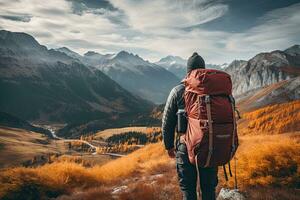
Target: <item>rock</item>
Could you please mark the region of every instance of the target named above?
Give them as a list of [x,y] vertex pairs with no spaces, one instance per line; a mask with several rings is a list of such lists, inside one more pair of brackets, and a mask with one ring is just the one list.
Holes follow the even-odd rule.
[[217,200],[244,200],[246,199],[243,194],[238,191],[240,190],[235,189],[233,190],[222,188],[217,198]]
[[224,70],[232,76],[233,88],[233,92],[234,96],[240,95],[252,90],[258,89],[278,82],[291,79],[299,76],[300,70],[300,54],[298,53],[300,48],[296,45],[284,51],[280,51],[278,50],[270,52],[258,54],[252,58],[248,61],[240,60],[235,60]]
[[129,187],[125,185],[122,186],[118,186],[120,187],[113,188],[112,194],[116,194],[120,193],[124,191]]
[[163,174],[155,174],[157,175],[153,175],[149,177],[149,180],[155,180],[164,176]]

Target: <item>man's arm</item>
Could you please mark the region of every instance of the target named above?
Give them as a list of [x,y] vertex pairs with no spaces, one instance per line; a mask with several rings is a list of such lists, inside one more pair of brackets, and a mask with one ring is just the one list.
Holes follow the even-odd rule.
[[172,89],[167,100],[164,110],[162,121],[162,131],[163,139],[165,147],[167,150],[171,150],[174,148],[174,144],[175,130],[177,123],[177,118],[176,114],[178,109],[177,106],[177,91],[176,87]]

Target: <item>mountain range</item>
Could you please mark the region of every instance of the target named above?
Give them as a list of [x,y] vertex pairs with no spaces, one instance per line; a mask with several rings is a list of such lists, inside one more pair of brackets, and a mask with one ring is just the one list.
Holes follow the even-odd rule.
[[291,79],[300,76],[300,45],[295,45],[283,51],[279,50],[264,53],[260,53],[255,56],[248,61],[240,60],[235,60],[224,70],[232,75],[233,87],[233,92],[236,97],[243,96],[244,93],[258,89],[282,81]]
[[[2,30],[0,34],[0,111],[13,115],[25,120],[36,123],[64,123],[69,125],[59,131],[58,135],[71,137],[109,127],[129,125],[143,125],[151,123],[159,124],[159,117],[162,113],[163,105],[155,107],[153,103],[159,104],[164,103],[172,87],[178,84],[185,74],[187,61],[177,56],[168,56],[154,63],[145,60],[139,56],[125,51],[114,54],[102,54],[93,51],[89,51],[81,55],[65,47],[57,49],[48,49],[39,43],[31,36],[25,33],[19,33]],[[236,60],[229,64],[217,65],[207,64],[206,67],[224,70],[232,76],[234,96],[243,108],[252,109],[267,105],[300,99],[300,45],[295,45],[285,50],[277,50],[270,52],[260,53],[248,60]]]
[[38,122],[49,122],[72,123],[83,121],[89,121],[95,119],[118,119],[119,114],[125,114],[129,116],[138,113],[144,113],[151,109],[152,104],[130,93],[95,67],[90,66],[86,66],[76,59],[58,51],[52,49],[48,50],[45,46],[40,45],[32,36],[24,33],[16,33],[2,30],[0,33],[0,89],[1,93],[0,104],[0,110],[19,117],[26,120]]
[[[186,70],[187,60],[184,59],[178,56],[172,56],[170,55],[161,59],[157,62],[154,63],[163,67],[174,74],[180,79],[182,79],[184,78],[186,74]],[[227,63],[226,63],[218,65],[219,64],[206,64],[206,68],[209,68],[221,70],[225,69],[228,65]]]
[[100,70],[122,86],[124,88],[130,92],[145,99],[153,102],[157,104],[160,104],[165,102],[169,92],[173,87],[177,85],[180,81],[174,74],[162,67],[156,64],[146,61],[137,55],[125,51],[121,51],[116,54],[109,54],[103,55],[96,52],[90,51],[81,56],[65,47],[57,49],[57,51],[63,52],[72,57],[78,59],[83,63],[88,66],[92,66]]

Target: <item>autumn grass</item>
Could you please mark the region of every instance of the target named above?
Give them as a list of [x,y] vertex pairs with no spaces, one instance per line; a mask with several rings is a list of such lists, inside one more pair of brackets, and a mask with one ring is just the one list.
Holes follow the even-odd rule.
[[169,166],[172,163],[165,153],[163,146],[160,142],[155,144],[150,144],[141,149],[140,149],[129,155],[110,162],[100,167],[93,168],[93,172],[98,179],[106,181],[113,181],[117,179],[126,178],[130,177],[134,174],[151,173],[154,169],[159,168],[163,170],[165,166]]
[[61,194],[66,193],[72,188],[77,187],[82,187],[82,188],[94,186],[100,182],[86,169],[82,166],[77,164],[64,162],[65,163],[57,163],[49,164],[39,167],[35,168],[31,168],[19,167],[1,171],[0,181],[1,185],[0,190],[0,199],[23,199],[25,194],[31,199],[40,199],[45,196],[50,197],[56,197]]
[[162,144],[151,144],[142,149],[138,150],[134,153],[125,157],[109,162],[104,165],[91,168],[86,168],[79,164],[68,162],[58,162],[34,168],[17,167],[1,171],[0,180],[0,198],[7,199],[16,199],[24,193],[28,194],[37,195],[39,198],[44,196],[51,197],[55,197],[62,194],[67,193],[72,189],[80,187],[83,188],[94,187],[105,183],[106,184],[122,179],[131,177],[137,174],[149,173],[158,168],[163,169],[163,166],[169,166],[170,161],[164,153]]
[[[147,145],[147,146],[125,157],[111,161],[101,166],[97,166],[90,168],[86,168],[79,164],[68,162],[60,162],[49,164],[35,168],[26,168],[22,167],[14,168],[2,171],[0,177],[0,198],[7,199],[15,199],[25,193],[39,198],[43,196],[51,197],[55,197],[63,194],[67,194],[71,191],[77,188],[90,188],[117,183],[122,180],[129,179],[133,177],[146,176],[159,173],[165,174],[171,171],[175,172],[174,160],[169,159],[166,154],[161,143]],[[239,186],[245,190],[248,188],[260,186],[265,187],[300,188],[300,171],[299,167],[300,163],[300,150],[299,135],[295,133],[292,135],[282,135],[272,136],[268,135],[262,136],[246,136],[241,138],[241,146],[237,153],[238,173]],[[155,191],[160,188],[149,186],[135,186],[134,188],[143,188],[147,191]],[[220,169],[220,184],[225,185],[222,172]],[[233,178],[226,185],[233,186]],[[131,197],[134,193],[128,193],[123,196]],[[164,181],[162,185],[168,186],[168,182]],[[139,191],[136,195],[141,195]]]
[[[0,171],[0,199],[24,199],[24,194],[30,199],[41,199],[45,197],[56,197],[66,194],[74,193],[74,191],[83,191],[75,198],[87,197],[91,198],[97,195],[106,195],[108,200],[111,196],[109,187],[121,184],[125,180],[129,180],[129,184],[132,184],[130,191],[124,193],[119,197],[122,199],[137,199],[140,197],[160,199],[179,199],[179,192],[175,170],[175,161],[169,158],[166,153],[161,142],[154,144],[150,144],[124,157],[109,162],[100,166],[88,167],[84,167],[83,163],[77,163],[77,159],[62,158],[56,162],[35,168],[16,167]],[[238,181],[240,188],[244,191],[251,191],[254,187],[263,188],[271,188],[291,189],[300,188],[300,133],[294,133],[275,135],[253,135],[240,137],[240,145],[237,155]],[[164,178],[153,185],[146,183],[135,183],[134,178],[148,177],[154,174],[165,174]],[[220,186],[233,187],[233,178],[226,184],[224,180],[222,170],[220,170]],[[170,189],[177,192],[173,194],[168,192]],[[153,197],[152,193],[162,192]]]
[[[243,188],[258,186],[266,187],[266,186],[290,188],[300,188],[300,146],[299,137],[295,137],[295,135],[300,136],[295,132],[294,135],[256,136],[241,137],[241,145],[236,157],[237,157],[237,174],[239,185]],[[231,179],[228,184],[233,187],[233,179]]]
[[239,135],[260,134],[276,134],[296,131],[300,131],[300,100],[290,102],[273,105],[258,109],[254,111],[243,114],[242,119],[239,124]]
[[18,166],[26,162],[31,161],[35,157],[47,156],[50,154],[55,154],[61,152],[65,152],[64,145],[60,142],[54,142],[50,140],[45,136],[39,133],[28,131],[23,129],[13,128],[6,127],[0,126],[0,168],[14,166]]

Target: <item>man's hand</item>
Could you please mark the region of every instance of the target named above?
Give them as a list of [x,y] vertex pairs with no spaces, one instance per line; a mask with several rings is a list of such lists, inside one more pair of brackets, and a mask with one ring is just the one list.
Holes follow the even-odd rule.
[[175,149],[173,148],[168,150],[168,154],[170,158],[175,158]]

